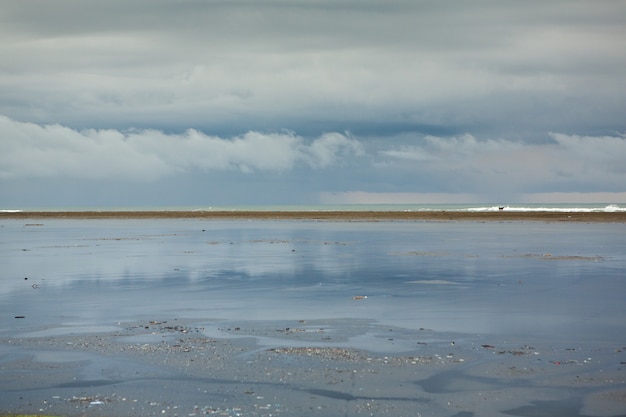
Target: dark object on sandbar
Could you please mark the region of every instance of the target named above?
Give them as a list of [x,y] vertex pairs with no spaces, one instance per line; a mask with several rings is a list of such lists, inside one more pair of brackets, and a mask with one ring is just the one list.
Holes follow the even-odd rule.
[[503,211],[504,210],[504,206],[500,206],[499,209],[499,211]]
[[25,318],[25,316],[15,316],[16,319],[21,319]]

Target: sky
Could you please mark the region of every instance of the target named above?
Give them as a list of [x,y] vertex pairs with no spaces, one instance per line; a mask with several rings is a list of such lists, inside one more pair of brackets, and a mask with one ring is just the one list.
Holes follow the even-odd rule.
[[116,207],[343,204],[356,203],[450,203],[581,202],[626,203],[626,2],[610,0],[553,0],[545,2],[498,0],[458,1],[374,0],[142,0],[126,1],[40,0],[0,1],[0,209],[68,207]]

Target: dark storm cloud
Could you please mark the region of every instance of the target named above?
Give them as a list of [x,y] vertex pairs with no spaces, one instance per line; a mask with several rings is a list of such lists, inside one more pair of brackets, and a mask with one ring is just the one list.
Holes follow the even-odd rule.
[[[521,111],[527,119],[550,111],[557,118],[553,124],[566,122],[552,103],[571,101],[574,109],[587,105],[617,116],[609,107],[624,100],[615,90],[616,83],[623,86],[624,54],[617,54],[625,34],[621,18],[626,8],[618,3],[562,2],[529,5],[521,2],[482,1],[456,5],[419,1],[368,2],[364,1],[323,2],[294,1],[247,2],[141,1],[131,2],[27,1],[3,3],[2,36],[7,40],[1,48],[5,98],[0,103],[2,113],[18,119],[103,127],[151,126],[180,128],[243,125],[239,133],[250,128],[293,129],[312,120],[334,126],[343,119],[357,129],[361,123],[382,127],[400,123],[411,129],[432,125],[500,130]],[[534,126],[531,119],[525,123],[528,131],[559,128],[540,117]],[[477,114],[469,108],[474,101],[485,112]],[[589,116],[583,119],[591,126],[576,127],[598,129]],[[534,109],[528,109],[527,101],[534,101]]]

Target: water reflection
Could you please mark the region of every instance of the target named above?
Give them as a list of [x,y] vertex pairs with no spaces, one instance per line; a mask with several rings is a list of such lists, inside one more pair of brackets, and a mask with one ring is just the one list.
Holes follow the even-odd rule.
[[[146,316],[265,319],[345,317],[366,318],[410,328],[428,327],[444,331],[551,335],[561,337],[613,338],[625,331],[620,319],[626,312],[622,298],[626,288],[624,279],[626,231],[624,225],[600,224],[486,223],[431,223],[427,222],[355,223],[166,220],[86,221],[47,220],[44,225],[26,226],[21,222],[5,221],[1,228],[0,258],[3,268],[0,284],[0,311],[4,317],[27,316],[19,325],[57,322],[99,325]],[[353,300],[354,295],[368,295],[367,300]],[[17,324],[17,320],[4,325],[7,331]]]

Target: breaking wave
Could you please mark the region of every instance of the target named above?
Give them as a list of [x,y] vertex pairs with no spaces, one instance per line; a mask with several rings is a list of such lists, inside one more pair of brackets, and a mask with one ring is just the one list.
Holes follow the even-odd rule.
[[562,207],[538,206],[534,207],[514,206],[500,206],[478,207],[466,208],[461,211],[480,212],[502,211],[525,212],[626,212],[626,207],[620,207],[617,205],[611,204],[604,207]]

